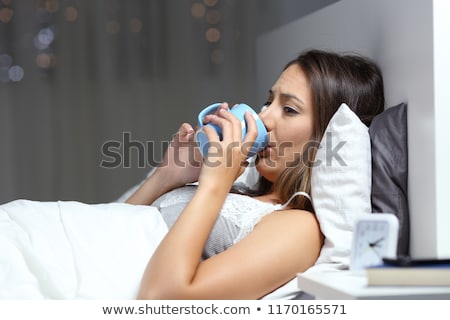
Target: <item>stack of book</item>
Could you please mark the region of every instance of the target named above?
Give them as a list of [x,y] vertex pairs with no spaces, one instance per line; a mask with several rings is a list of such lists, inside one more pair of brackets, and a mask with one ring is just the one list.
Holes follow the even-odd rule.
[[415,260],[407,258],[395,259],[397,260],[385,259],[383,265],[371,267],[366,270],[368,285],[371,286],[450,286],[450,259],[426,260]]

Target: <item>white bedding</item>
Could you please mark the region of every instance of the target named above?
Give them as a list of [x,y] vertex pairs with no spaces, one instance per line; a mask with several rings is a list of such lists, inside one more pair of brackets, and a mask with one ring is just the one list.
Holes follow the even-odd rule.
[[[43,202],[24,200],[17,200],[0,206],[0,299],[135,299],[142,274],[150,256],[166,233],[167,227],[156,207],[130,205],[122,203],[94,204],[86,204],[78,202]],[[286,299],[292,297],[297,290],[295,279],[287,285],[264,297],[268,299]]]
[[77,202],[39,202],[23,200],[18,200],[0,206],[0,299],[133,299],[136,295],[141,276],[151,254],[167,231],[167,227],[156,208],[148,206],[135,206],[117,203],[89,205]]

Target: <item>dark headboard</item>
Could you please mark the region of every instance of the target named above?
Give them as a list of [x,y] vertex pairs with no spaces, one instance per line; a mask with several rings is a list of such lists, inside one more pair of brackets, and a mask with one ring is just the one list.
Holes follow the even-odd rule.
[[410,237],[410,223],[408,203],[408,157],[407,134],[407,105],[403,103],[386,110],[373,119],[369,129],[371,141],[372,157],[372,212],[377,213],[392,213],[396,215],[399,221],[399,229],[397,254],[405,256],[409,255]]

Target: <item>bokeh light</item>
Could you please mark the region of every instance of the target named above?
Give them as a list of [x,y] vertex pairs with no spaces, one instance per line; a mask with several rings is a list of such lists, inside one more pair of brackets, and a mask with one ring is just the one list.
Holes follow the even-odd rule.
[[58,11],[59,9],[59,1],[57,0],[45,0],[44,2],[44,6],[47,11],[51,13],[54,13]]
[[5,83],[10,81],[17,82],[21,81],[22,80],[24,75],[24,71],[22,67],[18,65],[12,65],[13,63],[13,59],[11,55],[4,53],[0,55],[0,82],[1,82]]
[[1,9],[0,10],[0,22],[7,23],[9,23],[12,19],[14,15],[14,11],[11,8],[5,7]]
[[78,11],[75,7],[71,6],[69,6],[64,10],[64,14],[66,21],[71,22],[73,22],[77,20],[78,16]]
[[218,1],[219,0],[204,0],[205,5],[206,5],[210,7],[214,7],[213,6],[217,5]]
[[194,18],[202,18],[205,14],[206,10],[204,5],[201,3],[194,3],[191,8],[191,13]]
[[40,30],[39,30],[38,34],[34,37],[33,41],[35,48],[39,50],[43,50],[47,49],[54,39],[54,33],[52,29],[50,28],[44,28]]
[[40,68],[45,69],[47,69],[54,66],[55,64],[55,57],[51,54],[42,52],[38,54],[37,55],[35,61],[37,66]]
[[9,68],[8,73],[9,79],[14,82],[18,82],[22,80],[24,76],[24,71],[22,67],[17,65],[16,65]]
[[209,42],[217,42],[219,41],[221,37],[221,33],[219,29],[215,28],[208,28],[205,34],[206,40]]

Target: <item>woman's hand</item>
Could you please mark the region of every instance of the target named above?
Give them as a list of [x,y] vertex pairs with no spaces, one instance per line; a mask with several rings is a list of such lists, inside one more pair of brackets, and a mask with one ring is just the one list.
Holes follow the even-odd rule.
[[246,111],[245,118],[247,125],[247,133],[243,141],[242,138],[242,126],[241,122],[234,114],[227,110],[227,104],[223,103],[215,115],[207,115],[205,118],[205,123],[212,123],[221,127],[222,131],[222,142],[214,129],[209,126],[204,126],[203,129],[207,136],[210,143],[210,147],[208,151],[208,156],[205,158],[199,179],[200,185],[205,184],[213,186],[218,184],[225,185],[228,193],[233,183],[244,170],[248,163],[246,162],[247,156],[256,138],[258,133],[255,119]]
[[189,183],[197,181],[199,176],[202,165],[202,157],[194,141],[195,131],[190,124],[185,123],[180,127],[178,131],[174,136],[168,148],[165,153],[163,161],[150,176],[126,202],[132,204],[150,204],[160,196],[165,193],[171,190]]
[[157,169],[157,171],[164,172],[164,174],[173,189],[198,180],[202,165],[202,157],[194,140],[195,131],[190,124],[184,123],[173,137],[171,143],[166,151],[162,162]]

